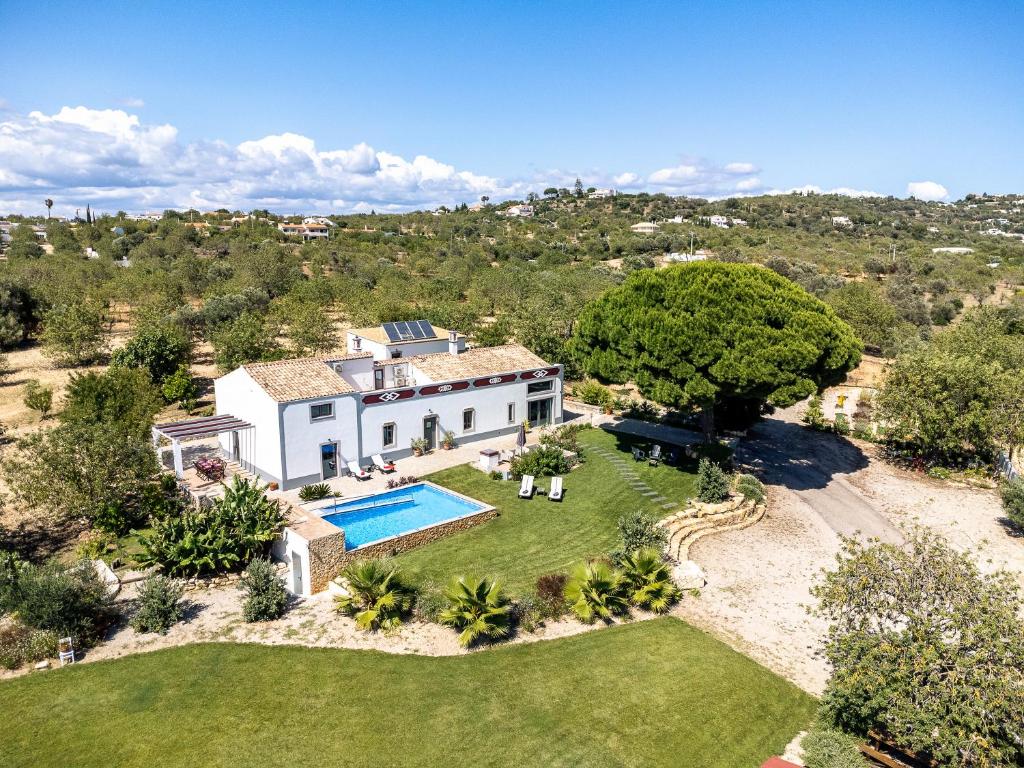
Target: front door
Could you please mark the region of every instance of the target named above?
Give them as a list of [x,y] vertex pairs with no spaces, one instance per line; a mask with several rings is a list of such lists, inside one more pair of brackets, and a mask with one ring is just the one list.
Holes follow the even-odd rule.
[[551,423],[552,413],[552,398],[528,401],[528,417],[531,427],[545,426]]
[[435,450],[437,446],[438,420],[438,416],[431,416],[424,419],[424,426],[423,437],[427,444],[427,450]]
[[328,443],[320,446],[322,474],[322,479],[325,480],[338,476],[338,458],[337,453],[338,451],[336,443]]

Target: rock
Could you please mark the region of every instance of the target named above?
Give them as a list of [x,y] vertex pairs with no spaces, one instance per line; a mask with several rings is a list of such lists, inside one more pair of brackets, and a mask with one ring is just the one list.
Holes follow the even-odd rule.
[[703,588],[706,584],[706,578],[704,573],[700,566],[695,562],[691,560],[686,560],[673,569],[673,578],[680,589],[686,590]]
[[44,670],[49,668],[50,664],[49,660],[44,660],[35,664],[34,667],[35,670]]

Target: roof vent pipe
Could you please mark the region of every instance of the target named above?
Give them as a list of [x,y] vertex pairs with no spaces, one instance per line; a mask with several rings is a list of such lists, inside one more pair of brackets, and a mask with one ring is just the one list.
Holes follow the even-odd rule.
[[458,335],[455,330],[450,330],[448,340],[448,350],[451,355],[455,356],[459,355]]

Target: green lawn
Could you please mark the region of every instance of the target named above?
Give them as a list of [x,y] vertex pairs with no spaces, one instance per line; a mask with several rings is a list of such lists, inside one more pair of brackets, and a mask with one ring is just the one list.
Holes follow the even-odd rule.
[[0,684],[0,707],[5,719],[0,746],[0,764],[6,767],[171,766],[700,766],[704,768],[755,768],[809,723],[816,703],[810,696],[709,636],[671,617],[546,642],[496,648],[460,657],[434,658],[345,650],[229,644],[198,644],[38,674]]
[[[696,464],[690,463],[679,468],[664,466],[654,467],[631,461],[628,439],[595,428],[580,433],[586,462],[565,477],[565,500],[558,504],[538,495],[531,500],[518,499],[518,482],[494,481],[478,470],[463,465],[431,475],[429,480],[497,507],[501,516],[478,527],[419,548],[398,558],[405,570],[420,586],[441,586],[453,576],[464,573],[499,577],[511,594],[529,593],[541,574],[563,570],[585,557],[605,554],[619,543],[615,524],[621,515],[641,508],[662,517],[666,510],[631,488],[611,464],[585,446],[598,446],[620,450],[644,481],[669,500],[681,500],[694,494]],[[537,484],[546,488],[549,480],[543,477]]]

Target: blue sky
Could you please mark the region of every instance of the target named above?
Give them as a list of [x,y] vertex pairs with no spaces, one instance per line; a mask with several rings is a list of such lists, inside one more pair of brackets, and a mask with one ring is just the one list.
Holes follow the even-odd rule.
[[955,198],[972,191],[1024,191],[1024,62],[1018,42],[1024,26],[1024,3],[577,3],[238,3],[28,3],[0,0],[0,28],[10,31],[0,43],[0,210],[32,203],[44,189],[67,201],[91,200],[133,209],[174,204],[257,204],[288,210],[406,207],[474,199],[481,191],[506,197],[579,176],[599,186],[711,195],[813,186],[905,195],[911,182],[934,181]]

